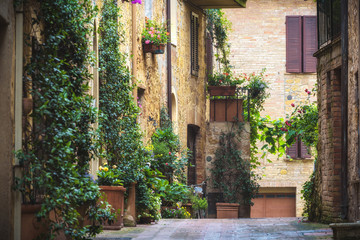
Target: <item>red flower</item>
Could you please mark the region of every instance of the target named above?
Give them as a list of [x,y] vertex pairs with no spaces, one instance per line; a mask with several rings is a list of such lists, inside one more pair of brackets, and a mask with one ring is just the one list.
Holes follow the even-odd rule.
[[168,166],[168,163],[165,163],[166,166]]
[[312,94],[310,93],[312,92],[308,91],[308,95]]
[[306,94],[308,91],[308,89],[305,89]]
[[229,76],[229,73],[223,73],[227,76]]
[[284,123],[288,126],[291,126],[291,123],[287,121]]
[[169,152],[169,155],[171,155],[171,152]]
[[302,113],[301,110],[298,110],[299,113]]
[[295,107],[295,104],[293,103],[290,105],[293,107]]

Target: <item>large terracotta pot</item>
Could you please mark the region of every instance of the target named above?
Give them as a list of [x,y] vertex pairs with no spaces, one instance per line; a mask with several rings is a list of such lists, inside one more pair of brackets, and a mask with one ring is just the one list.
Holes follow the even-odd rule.
[[236,86],[208,86],[208,89],[210,96],[234,96],[236,92]]
[[101,192],[103,192],[106,196],[106,200],[115,210],[117,214],[117,219],[114,223],[110,224],[112,225],[106,224],[103,225],[103,229],[108,230],[117,230],[121,229],[122,226],[123,228],[124,207],[124,192],[127,190],[122,186],[100,186]]
[[47,229],[46,224],[42,220],[37,218],[36,216],[37,212],[39,212],[41,208],[41,204],[23,204],[21,207],[21,240],[30,240],[34,239],[38,236],[43,233],[46,233]]
[[143,49],[145,53],[162,54],[164,53],[165,48],[165,44],[156,45],[154,44],[143,44]]
[[219,219],[229,219],[238,218],[239,204],[235,203],[216,203],[217,217]]
[[243,100],[241,99],[211,99],[210,102],[210,121],[213,122],[225,122],[234,121],[234,119],[238,119],[239,121],[243,121]]

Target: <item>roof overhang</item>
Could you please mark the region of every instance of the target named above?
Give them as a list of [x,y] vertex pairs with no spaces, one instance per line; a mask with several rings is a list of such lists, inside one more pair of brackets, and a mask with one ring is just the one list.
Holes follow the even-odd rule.
[[246,1],[248,0],[186,0],[196,6],[201,8],[204,9],[208,9],[227,8],[245,8],[246,6]]

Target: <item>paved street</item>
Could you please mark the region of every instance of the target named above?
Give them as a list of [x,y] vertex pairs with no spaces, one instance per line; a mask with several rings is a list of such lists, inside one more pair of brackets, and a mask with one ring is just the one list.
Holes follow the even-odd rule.
[[169,239],[204,239],[208,240],[229,239],[248,239],[252,240],[279,239],[332,239],[332,231],[327,225],[299,222],[299,218],[269,218],[267,219],[203,219],[200,220],[196,219],[186,220],[174,219],[160,220],[157,224],[147,225],[139,225],[135,228],[124,228],[119,231],[106,231],[98,236],[95,240],[122,240],[139,239],[143,240],[158,239],[164,240]]

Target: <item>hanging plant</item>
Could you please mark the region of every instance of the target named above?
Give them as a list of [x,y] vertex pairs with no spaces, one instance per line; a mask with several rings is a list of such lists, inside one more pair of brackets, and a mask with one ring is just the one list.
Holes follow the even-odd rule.
[[144,30],[143,28],[142,37],[142,41],[144,52],[150,52],[156,54],[163,54],[164,52],[165,44],[166,44],[168,40],[169,32],[167,32],[166,26],[153,21],[146,18],[146,24]]

